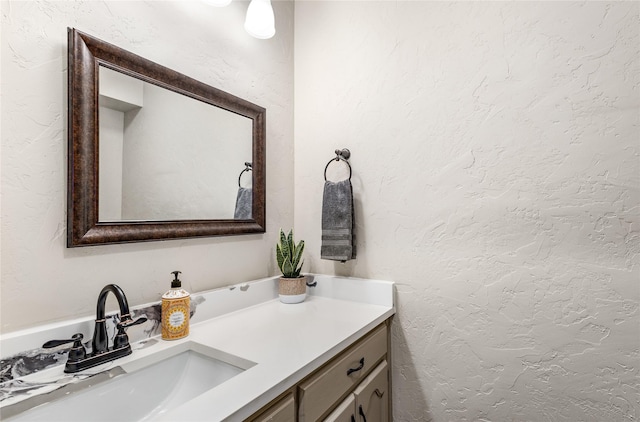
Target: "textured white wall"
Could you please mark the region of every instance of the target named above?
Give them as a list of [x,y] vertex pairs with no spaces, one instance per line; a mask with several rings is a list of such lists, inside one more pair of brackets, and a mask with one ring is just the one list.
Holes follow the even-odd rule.
[[[295,224],[298,237],[307,239],[307,265],[311,271],[396,280],[398,284],[398,313],[393,326],[393,398],[395,421],[628,421],[640,419],[639,258],[640,249],[639,36],[639,2],[306,2],[295,3]],[[337,147],[352,150],[359,258],[346,264],[320,261],[320,214],[324,167]]]
[[[225,8],[213,8],[199,1],[2,1],[1,30],[1,161],[2,171],[1,194],[2,212],[1,325],[2,333],[52,321],[94,314],[98,292],[106,283],[117,283],[126,291],[131,305],[157,300],[168,289],[172,270],[180,269],[185,288],[198,291],[267,276],[277,272],[272,256],[278,228],[293,225],[293,85],[293,2],[274,2],[278,29],[276,36],[269,40],[258,40],[249,36],[242,28],[248,2],[237,1]],[[267,234],[259,235],[169,241],[66,249],[66,81],[67,27],[73,27],[267,108]]]

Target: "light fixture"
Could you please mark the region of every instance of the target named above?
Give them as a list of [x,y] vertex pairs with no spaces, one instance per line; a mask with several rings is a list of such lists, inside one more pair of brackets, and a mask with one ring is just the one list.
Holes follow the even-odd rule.
[[230,4],[232,0],[201,0],[205,3],[215,7],[224,7]]
[[270,0],[251,0],[251,1],[248,7],[244,27],[247,32],[254,37],[261,39],[267,39],[273,37],[275,33],[275,23],[274,14]]

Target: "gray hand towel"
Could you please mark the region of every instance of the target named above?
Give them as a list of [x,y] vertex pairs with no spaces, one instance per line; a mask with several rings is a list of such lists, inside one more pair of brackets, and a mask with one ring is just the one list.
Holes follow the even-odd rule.
[[234,219],[252,219],[252,188],[247,188],[239,187],[237,197],[234,215]]
[[349,179],[338,182],[334,182],[326,181],[324,186],[322,216],[322,232],[321,255],[321,259],[341,261],[343,262],[356,258],[356,252],[355,245],[353,196],[351,183]]

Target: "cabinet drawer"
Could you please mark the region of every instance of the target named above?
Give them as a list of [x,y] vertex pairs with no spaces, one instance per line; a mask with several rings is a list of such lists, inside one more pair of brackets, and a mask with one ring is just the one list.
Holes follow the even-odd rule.
[[338,400],[363,379],[385,355],[387,351],[387,334],[386,325],[383,324],[352,348],[344,352],[322,370],[299,385],[299,418],[300,422],[316,421],[336,404]]

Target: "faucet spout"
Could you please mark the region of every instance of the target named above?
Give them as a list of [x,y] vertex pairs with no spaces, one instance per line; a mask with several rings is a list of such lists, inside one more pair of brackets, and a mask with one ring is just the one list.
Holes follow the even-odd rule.
[[109,284],[104,287],[101,291],[98,297],[96,316],[96,319],[105,319],[105,309],[106,299],[109,292],[113,293],[118,301],[120,310],[121,319],[125,318],[130,319],[128,302],[125,294],[123,290],[117,285],[113,284]]
[[125,293],[120,287],[114,284],[109,284],[102,289],[98,297],[94,335],[92,343],[92,354],[94,355],[106,352],[108,351],[108,340],[105,317],[105,308],[107,296],[110,292],[114,294],[118,302],[120,310],[120,321],[123,323],[131,321],[130,311]]

